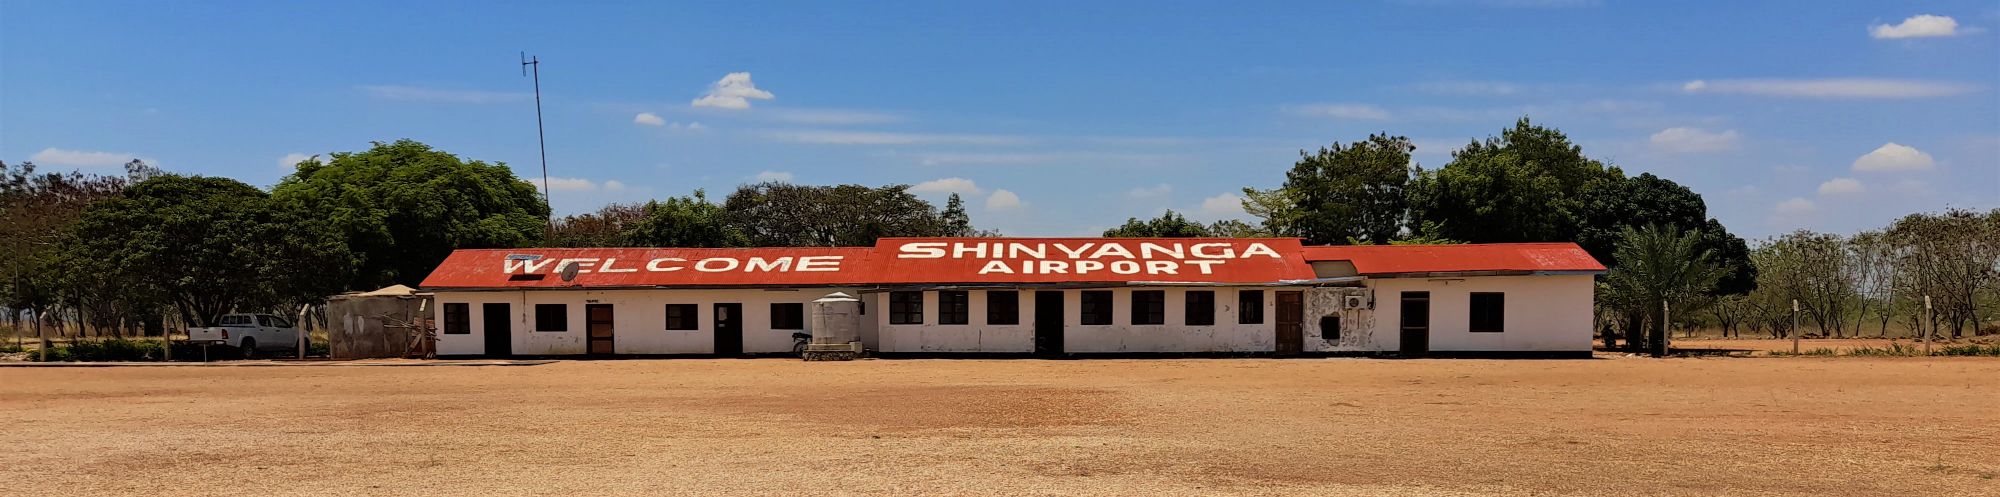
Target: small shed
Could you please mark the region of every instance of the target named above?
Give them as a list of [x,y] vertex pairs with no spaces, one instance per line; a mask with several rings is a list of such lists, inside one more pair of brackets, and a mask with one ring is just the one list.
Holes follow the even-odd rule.
[[391,358],[405,356],[410,340],[410,331],[406,328],[395,328],[390,325],[405,324],[427,316],[431,307],[432,294],[422,293],[405,285],[393,285],[378,290],[337,295],[329,298],[326,311],[330,357],[338,359]]

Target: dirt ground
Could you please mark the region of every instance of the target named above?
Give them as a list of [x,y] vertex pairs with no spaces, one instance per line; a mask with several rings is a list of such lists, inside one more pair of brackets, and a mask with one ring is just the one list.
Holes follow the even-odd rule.
[[0,368],[0,495],[893,495],[926,494],[1017,495],[1997,495],[2000,487],[2000,358],[1650,358],[1606,357],[1589,360],[1224,359],[1220,360],[879,360],[833,363],[773,359],[577,361],[514,367],[231,367]]

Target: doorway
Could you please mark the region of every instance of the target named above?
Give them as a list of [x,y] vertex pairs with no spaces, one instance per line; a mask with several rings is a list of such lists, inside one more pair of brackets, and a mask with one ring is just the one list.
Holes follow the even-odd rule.
[[1401,293],[1400,302],[1400,352],[1407,357],[1421,357],[1428,352],[1430,310],[1429,291],[1406,291]]
[[1303,305],[1302,292],[1298,291],[1277,291],[1276,309],[1277,315],[1275,352],[1281,355],[1299,354],[1303,352]]
[[714,308],[714,354],[725,356],[733,356],[742,354],[742,303],[715,303]]
[[509,303],[484,303],[482,307],[482,317],[483,321],[482,330],[485,346],[484,351],[486,356],[511,356],[511,344],[513,315]]
[[586,304],[586,328],[588,340],[588,353],[594,355],[609,355],[615,353],[614,340],[614,316],[612,304]]
[[1063,350],[1064,332],[1064,291],[1036,291],[1035,296],[1035,314],[1034,321],[1035,343],[1035,353],[1046,355],[1061,354]]

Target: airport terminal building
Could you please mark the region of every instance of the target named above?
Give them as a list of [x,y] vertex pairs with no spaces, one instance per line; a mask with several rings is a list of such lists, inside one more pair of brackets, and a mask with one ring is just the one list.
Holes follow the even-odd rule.
[[421,284],[435,296],[440,355],[728,355],[791,352],[793,332],[811,332],[810,302],[838,291],[860,298],[860,341],[870,351],[888,354],[1010,353],[1015,354],[1258,353],[1274,354],[1387,353],[1415,355],[1433,352],[1588,354],[1592,347],[1593,277],[1606,268],[1573,243],[1365,246],[1304,246],[1295,238],[1231,239],[1197,238],[884,238],[873,247],[697,249],[659,248],[502,249],[455,251]]

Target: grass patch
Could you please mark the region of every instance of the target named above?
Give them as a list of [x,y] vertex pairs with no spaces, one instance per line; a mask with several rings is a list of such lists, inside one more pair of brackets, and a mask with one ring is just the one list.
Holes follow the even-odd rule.
[[[1884,347],[1858,346],[1844,349],[1826,348],[1816,348],[1797,353],[1781,352],[1771,352],[1772,356],[1803,356],[1822,357],[1845,356],[1878,357],[1921,357],[1926,355],[1922,347],[1918,345],[1893,342]],[[1967,356],[2000,357],[2000,344],[1981,345],[1977,343],[1950,345],[1935,347],[1929,355],[1938,356]]]

